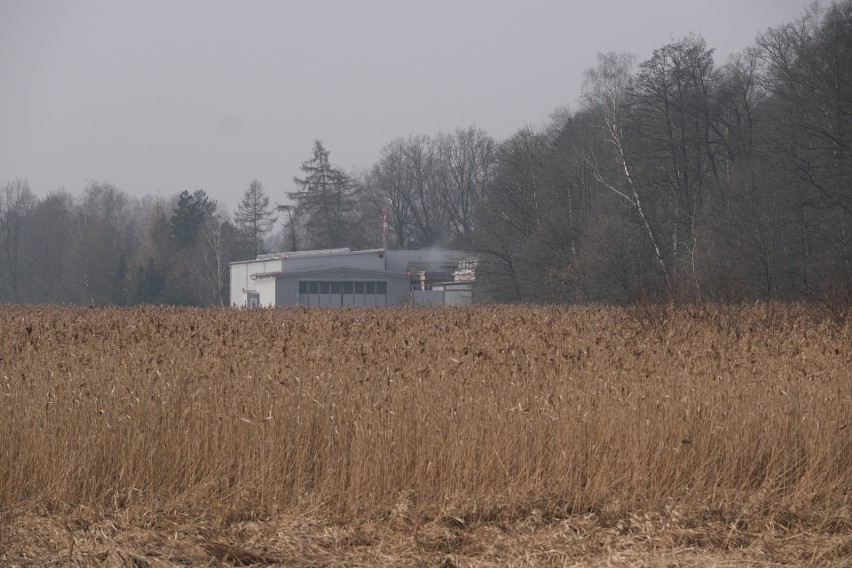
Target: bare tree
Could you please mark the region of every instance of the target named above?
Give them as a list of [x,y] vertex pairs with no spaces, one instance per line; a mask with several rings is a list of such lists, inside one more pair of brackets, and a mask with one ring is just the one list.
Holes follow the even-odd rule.
[[394,248],[405,249],[411,241],[413,211],[411,206],[415,189],[415,180],[407,163],[404,139],[400,138],[387,144],[382,150],[379,162],[375,165],[366,177],[364,184],[365,199],[368,205],[367,217],[378,218],[386,216],[389,231],[395,236]]
[[548,190],[547,161],[550,143],[545,136],[524,128],[501,145],[496,153],[497,163],[488,193],[479,202],[477,212],[477,224],[473,240],[474,248],[481,258],[477,271],[482,277],[477,285],[478,292],[490,299],[500,301],[527,301],[543,298],[545,276],[552,265],[546,251],[540,247]]
[[842,0],[824,8],[814,4],[796,21],[770,30],[757,39],[766,68],[765,83],[769,96],[765,108],[765,155],[796,193],[796,201],[788,206],[795,210],[802,241],[793,254],[798,263],[798,273],[805,289],[819,295],[828,286],[848,287],[852,277],[852,84],[852,0]]
[[176,264],[175,258],[178,250],[174,245],[174,226],[170,221],[166,204],[162,203],[160,197],[144,199],[142,220],[143,230],[142,242],[131,268],[131,280],[130,284],[131,300],[133,304],[155,304],[174,303],[177,296],[175,288],[170,281],[172,274],[170,268]]
[[139,245],[135,222],[138,213],[124,193],[113,185],[93,181],[86,187],[81,202],[76,210],[72,235],[73,242],[74,272],[71,279],[76,302],[98,305],[123,305],[127,298],[125,286],[128,269],[128,261]]
[[408,195],[413,227],[413,240],[418,247],[429,247],[449,243],[449,217],[443,205],[438,174],[438,141],[426,135],[414,135],[407,139],[402,149],[405,156],[405,164],[411,184],[411,191]]
[[718,121],[712,125],[720,142],[720,150],[723,154],[725,164],[731,164],[742,159],[749,159],[753,157],[756,143],[756,110],[766,99],[767,94],[763,84],[765,80],[765,72],[759,48],[750,47],[740,52],[732,55],[720,71],[717,98],[719,109]]
[[276,205],[276,211],[286,212],[286,219],[283,224],[282,232],[279,235],[279,249],[285,251],[298,251],[300,248],[300,243],[302,239],[301,235],[302,231],[299,225],[299,216],[294,214],[295,206],[288,204]]
[[22,261],[21,257],[22,243],[30,226],[30,217],[36,207],[37,199],[30,189],[28,180],[21,178],[17,178],[7,183],[0,194],[0,239],[2,239],[6,268],[6,275],[8,279],[9,299],[13,302],[19,301],[20,293],[20,272]]
[[72,226],[74,214],[74,201],[71,195],[63,191],[51,192],[37,203],[30,218],[31,227],[23,244],[28,258],[24,300],[28,302],[45,302],[66,303],[72,300],[69,290],[68,282],[74,268],[71,260],[72,240]]
[[474,212],[486,191],[492,175],[495,162],[494,141],[487,133],[472,126],[465,129],[457,129],[453,134],[439,134],[437,144],[439,161],[437,172],[439,181],[438,188],[444,209],[448,215],[458,237],[463,245],[470,243],[474,227]]
[[824,11],[814,5],[798,21],[770,30],[757,39],[768,68],[766,85],[779,106],[773,115],[777,127],[776,148],[785,156],[792,175],[813,193],[810,205],[817,208],[840,208],[848,217],[852,214],[852,104],[852,80],[852,1],[835,2]]
[[237,238],[236,229],[230,222],[227,213],[223,208],[219,207],[215,212],[208,216],[202,228],[204,243],[202,258],[204,265],[202,277],[210,293],[210,298],[221,306],[225,307],[229,294],[229,263],[233,258],[235,242]]
[[584,86],[584,102],[588,110],[595,116],[604,140],[611,154],[602,156],[598,151],[589,152],[587,160],[597,181],[604,187],[622,199],[639,217],[649,242],[653,248],[657,264],[668,286],[670,285],[669,271],[660,242],[649,215],[648,204],[640,181],[636,176],[625,133],[633,102],[629,95],[632,81],[633,56],[625,54],[598,54],[598,62],[595,68],[587,70]]
[[654,189],[656,209],[668,243],[670,272],[675,268],[685,270],[698,298],[701,294],[697,268],[698,232],[696,228],[701,219],[707,183],[718,180],[718,154],[720,143],[716,137],[718,117],[715,99],[718,79],[713,60],[713,50],[707,48],[704,39],[699,36],[690,35],[655,50],[652,57],[641,64],[634,83],[633,94],[635,98],[634,117],[638,155],[648,186]]
[[243,235],[253,259],[262,251],[264,237],[271,231],[276,219],[269,204],[269,198],[265,192],[261,183],[257,180],[253,180],[243,195],[234,218],[237,226]]

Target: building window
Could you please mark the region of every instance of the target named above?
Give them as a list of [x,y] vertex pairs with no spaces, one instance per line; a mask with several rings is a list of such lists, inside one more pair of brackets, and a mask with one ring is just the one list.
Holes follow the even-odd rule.
[[[306,280],[298,282],[298,289],[301,297],[299,301],[308,305],[313,305],[319,301],[321,305],[360,305],[366,303],[366,305],[385,305],[388,285],[388,281],[364,281]],[[309,299],[314,295],[321,295],[321,299]]]

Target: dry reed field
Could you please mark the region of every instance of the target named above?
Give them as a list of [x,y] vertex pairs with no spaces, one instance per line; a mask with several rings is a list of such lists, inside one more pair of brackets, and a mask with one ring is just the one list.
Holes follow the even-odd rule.
[[852,322],[847,311],[796,305],[636,308],[476,307],[460,309],[235,310],[0,307],[0,564],[7,566],[443,566],[852,566]]

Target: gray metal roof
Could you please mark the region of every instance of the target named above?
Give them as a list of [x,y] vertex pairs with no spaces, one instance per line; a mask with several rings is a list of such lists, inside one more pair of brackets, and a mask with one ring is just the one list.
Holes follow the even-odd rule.
[[328,266],[326,267],[312,268],[301,270],[290,270],[282,272],[277,275],[281,277],[298,276],[303,276],[320,273],[334,272],[369,275],[378,275],[383,277],[400,278],[409,279],[408,273],[393,272],[382,270],[375,270],[335,266]]
[[284,252],[258,255],[256,260],[281,260],[287,258],[311,257],[347,254],[352,252],[350,248],[345,248],[312,250],[304,251],[300,251]]
[[305,251],[297,251],[258,255],[256,259],[240,261],[235,261],[228,264],[246,264],[256,262],[293,259],[298,258],[320,257],[351,256],[369,254],[380,254],[385,252],[385,249],[376,249],[352,251],[348,248],[340,248],[336,249],[325,249]]

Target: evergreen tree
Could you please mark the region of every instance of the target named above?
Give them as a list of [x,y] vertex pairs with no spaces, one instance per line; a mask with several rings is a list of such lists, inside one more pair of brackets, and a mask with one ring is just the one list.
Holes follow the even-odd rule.
[[318,139],[314,144],[313,158],[302,163],[301,169],[304,173],[304,178],[293,178],[299,190],[287,193],[289,198],[295,200],[297,215],[303,218],[307,239],[311,248],[336,248],[346,246],[354,232],[355,225],[354,218],[357,194],[359,189],[354,180],[340,169],[331,165],[329,161],[329,153]]
[[208,197],[204,190],[200,189],[191,194],[186,190],[182,191],[178,198],[178,202],[172,215],[170,221],[172,238],[178,248],[187,248],[195,243],[206,219],[216,211],[216,201]]
[[153,304],[160,304],[165,302],[165,296],[167,292],[167,283],[166,278],[162,271],[155,266],[154,259],[149,257],[146,263],[138,266],[134,274],[133,287],[134,299],[136,303]]

